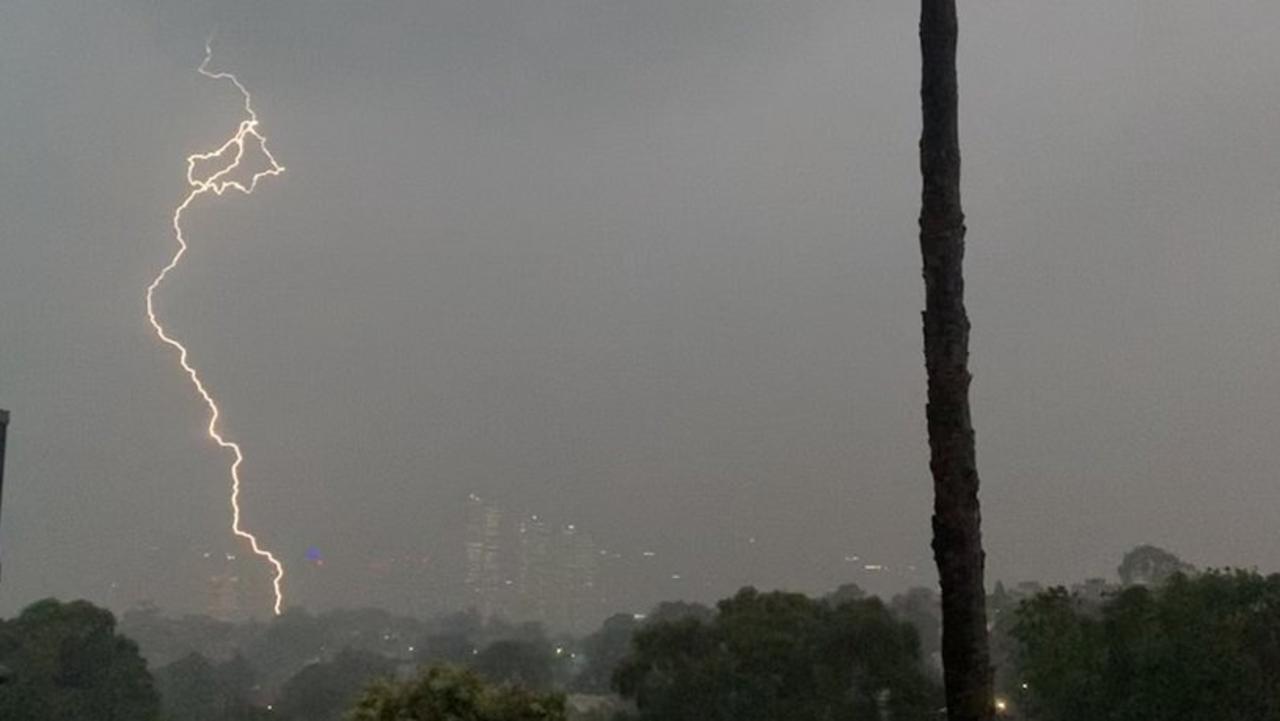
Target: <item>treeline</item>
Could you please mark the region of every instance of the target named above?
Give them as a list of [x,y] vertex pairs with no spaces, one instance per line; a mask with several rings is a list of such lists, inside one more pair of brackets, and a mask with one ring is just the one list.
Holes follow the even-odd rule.
[[[747,588],[713,607],[680,602],[662,604],[644,617],[619,613],[583,639],[552,636],[537,624],[515,624],[466,612],[422,622],[370,609],[317,614],[294,609],[268,623],[228,624],[197,616],[170,618],[149,607],[125,613],[118,628],[112,614],[85,602],[41,601],[0,626],[0,719],[17,721],[260,721],[336,721],[349,717],[362,720],[583,721],[819,721],[835,718],[911,721],[940,718],[937,597],[931,590],[915,589],[884,602],[849,584],[822,598]],[[989,599],[999,710],[1007,717],[1047,720],[1280,719],[1280,577],[1237,571],[1198,572],[1171,554],[1147,545],[1127,554],[1115,581],[1093,578],[1070,589],[998,585]]]
[[[166,617],[153,607],[131,610],[118,623],[110,613],[85,602],[41,601],[0,626],[0,671],[0,718],[17,721],[85,721],[107,719],[182,721],[338,721],[360,703],[363,691],[380,678],[409,683],[427,669],[453,668],[463,675],[435,679],[456,689],[479,688],[476,698],[492,698],[501,689],[521,689],[553,707],[559,703],[566,718],[610,719],[629,713],[645,719],[691,704],[688,718],[701,717],[692,707],[721,702],[713,696],[736,687],[751,688],[753,697],[734,700],[736,719],[749,707],[767,715],[803,699],[807,705],[856,708],[888,703],[902,709],[932,706],[936,690],[922,653],[917,630],[851,584],[820,600],[792,593],[745,590],[714,608],[689,602],[666,602],[644,615],[619,614],[607,619],[597,631],[583,638],[550,636],[539,624],[518,624],[465,612],[420,622],[373,609],[312,614],[296,608],[267,623],[225,623],[201,616]],[[918,591],[893,600],[905,613],[928,592]],[[858,669],[856,693],[845,683],[846,667]],[[394,687],[382,686],[383,694],[392,698]]]

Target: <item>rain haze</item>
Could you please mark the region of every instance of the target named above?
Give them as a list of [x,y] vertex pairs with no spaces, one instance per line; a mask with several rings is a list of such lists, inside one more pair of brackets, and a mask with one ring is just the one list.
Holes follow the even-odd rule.
[[[234,89],[195,73],[213,32],[213,69],[234,71],[249,87],[272,151],[288,171],[249,196],[202,200],[184,220],[191,254],[158,293],[158,311],[218,395],[227,434],[245,446],[245,524],[285,561],[287,603],[315,609],[367,605],[423,614],[462,606],[466,507],[473,493],[512,518],[535,515],[590,535],[600,554],[601,611],[640,610],[661,599],[715,600],[746,584],[820,592],[850,581],[880,593],[933,583],[920,321],[918,6],[874,0],[297,0],[200,2],[7,0],[0,16],[0,405],[13,411],[4,501],[2,613],[47,596],[80,597],[120,610],[148,599],[175,611],[205,609],[210,568],[230,563],[261,587],[254,607],[265,613],[267,572],[229,533],[227,457],[204,436],[205,409],[146,321],[142,293],[175,250],[170,217],[185,193],[183,158],[216,146],[240,121]],[[960,65],[974,399],[989,581],[1109,576],[1126,548],[1157,542],[1199,565],[1277,567],[1275,450],[1280,342],[1280,161],[1275,130],[1280,109],[1280,4],[1183,0],[1038,2],[965,3]]]

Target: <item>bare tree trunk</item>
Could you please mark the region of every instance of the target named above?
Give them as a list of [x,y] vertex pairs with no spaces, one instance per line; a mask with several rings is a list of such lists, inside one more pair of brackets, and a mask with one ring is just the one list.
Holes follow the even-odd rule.
[[923,185],[920,238],[927,303],[923,318],[928,391],[927,422],[935,496],[932,543],[941,585],[943,626],[942,649],[948,721],[988,721],[994,717],[991,670],[986,623],[984,572],[974,435],[970,417],[968,355],[969,325],[964,304],[963,258],[965,229],[960,197],[960,159],[957,110],[958,102],[956,65],[957,21],[955,0],[922,0],[920,24],[923,128],[920,149]]

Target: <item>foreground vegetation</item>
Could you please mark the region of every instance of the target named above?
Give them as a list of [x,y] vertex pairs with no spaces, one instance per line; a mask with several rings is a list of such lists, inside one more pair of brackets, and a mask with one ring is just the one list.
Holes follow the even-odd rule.
[[1160,586],[1132,586],[1099,603],[1055,588],[1021,605],[1011,632],[1018,643],[1016,666],[1026,687],[1022,692],[1028,717],[1049,721],[1092,719],[1096,721],[1211,721],[1280,719],[1280,575],[1265,576],[1239,571],[1221,571],[1188,576],[1177,574]]
[[[295,609],[268,624],[228,624],[201,617],[167,618],[150,608],[126,613],[118,628],[113,615],[86,602],[40,601],[0,626],[0,717],[6,721],[570,721],[818,721],[837,719],[937,720],[941,703],[937,595],[918,588],[883,603],[849,584],[822,598],[746,589],[712,607],[682,602],[664,603],[643,618],[619,613],[586,638],[550,637],[542,627],[459,613],[425,622],[371,610],[311,614]],[[1241,571],[1197,571],[1162,549],[1141,546],[1127,555],[1115,582],[1094,578],[1070,589],[999,585],[989,598],[998,705],[1006,717],[1047,721],[1237,721],[1280,717],[1280,577]]]

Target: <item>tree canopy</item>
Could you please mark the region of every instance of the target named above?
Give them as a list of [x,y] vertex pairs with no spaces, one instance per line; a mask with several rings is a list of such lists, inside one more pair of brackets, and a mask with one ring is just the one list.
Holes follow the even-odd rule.
[[548,642],[510,639],[495,641],[475,656],[471,668],[491,682],[516,684],[530,688],[544,690],[551,687],[555,678],[556,656]]
[[161,696],[165,721],[246,721],[265,718],[267,711],[255,707],[251,701],[256,685],[256,674],[243,657],[237,655],[224,662],[216,663],[194,653],[155,671],[156,684]]
[[613,670],[618,667],[630,652],[632,637],[640,623],[633,614],[614,614],[605,620],[600,629],[582,640],[581,650],[585,657],[585,666],[574,680],[574,689],[581,692],[597,694],[606,693],[610,690]]
[[367,689],[349,716],[352,721],[566,721],[565,699],[560,694],[546,694],[511,685],[496,685],[488,683],[472,672],[455,667],[443,666],[428,669],[413,680],[400,682],[382,681]]
[[1174,554],[1162,548],[1151,545],[1140,545],[1127,552],[1117,570],[1121,582],[1124,586],[1143,585],[1161,585],[1176,573],[1189,574],[1195,570],[1194,566],[1185,562]]
[[1017,612],[1012,634],[1019,644],[1016,656],[1018,679],[1026,711],[1042,721],[1089,719],[1099,721],[1224,721],[1280,718],[1280,621],[1280,575],[1263,577],[1255,573],[1219,571],[1188,577],[1175,573],[1160,587],[1133,586],[1099,603],[1091,603],[1061,588],[1051,589],[1025,602]]
[[764,593],[748,588],[721,602],[710,622],[694,617],[647,625],[635,634],[632,654],[618,670],[614,681],[624,696],[635,701],[641,721],[768,721],[783,718],[793,721],[877,718],[882,704],[899,721],[925,718],[936,705],[936,692],[922,668],[917,634],[909,624],[895,619],[878,599],[855,600],[834,606],[799,594],[779,592]]
[[276,705],[279,717],[291,721],[340,721],[345,713],[361,696],[363,690],[373,681],[393,675],[396,667],[395,661],[367,651],[344,649],[331,660],[310,664],[301,670],[284,684],[280,698]]
[[0,623],[0,664],[11,671],[11,679],[0,687],[0,719],[12,721],[154,721],[159,718],[159,698],[143,659],[132,641],[116,633],[113,614],[84,601],[65,603],[50,599],[30,605],[15,619]]

